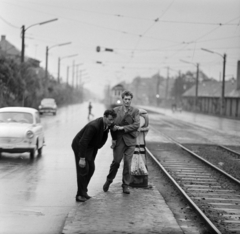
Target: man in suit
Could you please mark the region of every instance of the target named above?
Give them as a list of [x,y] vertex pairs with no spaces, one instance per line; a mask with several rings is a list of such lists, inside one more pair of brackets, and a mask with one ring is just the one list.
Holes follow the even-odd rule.
[[98,118],[90,122],[81,129],[74,138],[72,142],[72,148],[74,152],[77,174],[77,182],[78,190],[76,196],[76,201],[80,202],[84,202],[91,197],[87,193],[88,189],[87,188],[95,169],[95,165],[94,161],[98,151],[106,142],[108,136],[109,128],[113,123],[114,119],[116,118],[116,114],[114,110],[105,110],[103,117]]
[[104,192],[108,191],[110,185],[114,179],[116,175],[122,159],[124,159],[122,183],[123,193],[130,194],[129,185],[131,182],[131,173],[130,175],[132,157],[135,149],[136,143],[137,131],[140,125],[139,110],[131,106],[131,102],[134,95],[129,91],[124,91],[121,96],[122,96],[122,106],[117,107],[113,108],[117,115],[114,121],[115,126],[111,130],[113,140],[112,141],[113,155],[113,159],[107,179],[103,187]]

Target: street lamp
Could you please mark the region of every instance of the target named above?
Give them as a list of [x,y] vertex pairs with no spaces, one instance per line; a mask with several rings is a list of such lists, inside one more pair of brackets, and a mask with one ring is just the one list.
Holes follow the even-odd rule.
[[54,21],[59,20],[56,18],[54,19],[53,19],[46,21],[38,23],[31,25],[25,29],[25,27],[23,24],[22,29],[22,45],[21,56],[21,60],[22,64],[24,62],[25,50],[25,34],[26,30],[30,28],[31,27],[38,25],[41,25],[53,22]]
[[46,62],[45,73],[45,77],[48,78],[48,56],[49,50],[55,47],[57,47],[71,44],[71,42],[67,42],[65,43],[57,44],[50,47],[47,46],[46,49]]
[[221,101],[221,114],[223,114],[225,110],[225,101],[224,103],[225,95],[225,75],[226,59],[226,54],[224,53],[223,55],[217,52],[212,51],[207,49],[201,48],[201,50],[211,53],[216,54],[222,57],[223,59],[223,70],[222,85]]
[[182,62],[194,65],[194,67],[195,65],[197,69],[196,74],[196,82],[195,97],[194,102],[195,110],[197,109],[198,99],[198,91],[199,75],[199,63],[194,63],[183,60],[179,60]]
[[59,56],[58,61],[58,83],[60,83],[60,64],[62,59],[73,57],[78,56],[78,54],[72,54],[74,55],[65,56],[60,58]]

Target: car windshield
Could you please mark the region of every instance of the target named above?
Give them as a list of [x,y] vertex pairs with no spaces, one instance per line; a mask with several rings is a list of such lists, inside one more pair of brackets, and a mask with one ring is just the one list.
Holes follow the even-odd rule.
[[33,115],[29,113],[23,112],[0,112],[0,123],[7,123],[12,122],[21,123],[25,123],[32,124],[33,122]]
[[54,99],[45,99],[41,101],[41,104],[55,104],[55,103]]

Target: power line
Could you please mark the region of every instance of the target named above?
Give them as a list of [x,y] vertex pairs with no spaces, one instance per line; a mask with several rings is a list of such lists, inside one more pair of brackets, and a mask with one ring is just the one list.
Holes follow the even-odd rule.
[[132,52],[132,56],[133,56],[135,51],[138,46],[141,39],[141,37],[142,37],[156,24],[159,20],[160,19],[164,16],[164,15],[170,8],[174,2],[176,0],[173,0],[167,7],[163,13],[156,19],[154,21],[140,36],[139,34],[139,38]]
[[[73,11],[90,12],[96,14],[110,16],[121,18],[127,18],[136,20],[155,21],[155,23],[157,19],[144,18],[140,17],[135,17],[127,15],[120,14],[116,13],[117,14],[98,12],[100,11],[96,11],[84,9],[80,9],[72,8],[64,6],[54,5],[43,3],[32,2],[28,2],[28,4],[46,6],[54,7],[55,9],[58,8],[66,10],[67,9]],[[167,20],[161,20],[161,23],[167,23],[186,24],[205,25],[216,25],[220,26],[224,24],[220,22],[221,23],[216,22],[216,23],[211,22],[207,22],[189,21],[185,21]],[[239,22],[237,23],[226,23],[223,25],[235,26],[239,26],[240,23]],[[5,3],[14,5],[13,3],[5,2]],[[18,6],[20,5],[15,5]]]
[[0,15],[0,19],[2,19],[2,21],[3,21],[10,26],[14,28],[15,28],[19,29],[20,28],[12,24],[6,20],[2,17]]

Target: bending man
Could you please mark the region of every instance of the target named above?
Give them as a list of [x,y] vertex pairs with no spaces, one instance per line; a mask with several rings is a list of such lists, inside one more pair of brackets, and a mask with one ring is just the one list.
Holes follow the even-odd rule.
[[76,201],[83,202],[91,197],[87,194],[88,189],[87,188],[91,178],[95,170],[95,165],[94,161],[98,151],[101,147],[105,144],[108,137],[109,128],[113,123],[113,122],[116,117],[116,113],[112,110],[106,110],[103,117],[98,118],[90,122],[81,129],[74,138],[72,144],[72,148],[74,152],[75,156],[76,167],[77,173],[77,184],[78,188],[76,196]]

